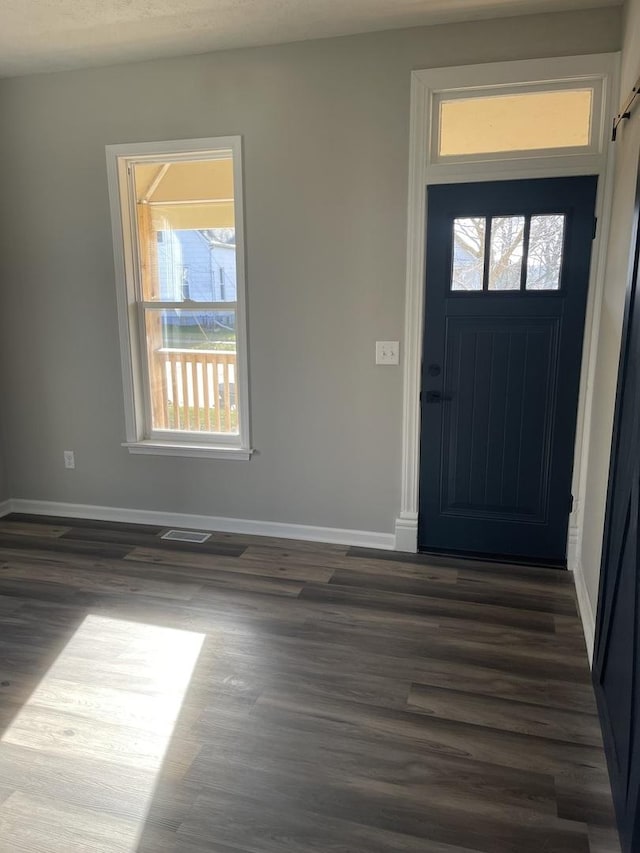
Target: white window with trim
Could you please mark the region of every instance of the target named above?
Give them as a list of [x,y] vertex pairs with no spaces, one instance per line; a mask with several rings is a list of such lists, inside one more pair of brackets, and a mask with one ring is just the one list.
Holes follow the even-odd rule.
[[241,138],[236,136],[205,139],[106,146],[113,230],[125,398],[126,445],[132,453],[250,459],[246,330]]

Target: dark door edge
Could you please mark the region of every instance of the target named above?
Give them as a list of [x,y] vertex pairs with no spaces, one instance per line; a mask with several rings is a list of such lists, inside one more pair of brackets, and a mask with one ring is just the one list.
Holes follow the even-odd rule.
[[497,554],[448,549],[424,548],[418,545],[418,550],[420,554],[479,562],[485,562],[514,565],[518,566],[557,569],[555,570],[567,571],[567,559],[553,560],[546,558],[535,558],[512,555]]

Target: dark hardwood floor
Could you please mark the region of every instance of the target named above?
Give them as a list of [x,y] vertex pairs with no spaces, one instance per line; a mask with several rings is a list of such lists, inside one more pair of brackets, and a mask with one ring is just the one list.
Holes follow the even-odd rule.
[[219,534],[201,546],[160,541],[155,527],[12,515],[0,520],[0,851],[8,853],[454,853],[618,853],[602,745],[571,576],[567,572],[489,564],[464,564],[337,546]]

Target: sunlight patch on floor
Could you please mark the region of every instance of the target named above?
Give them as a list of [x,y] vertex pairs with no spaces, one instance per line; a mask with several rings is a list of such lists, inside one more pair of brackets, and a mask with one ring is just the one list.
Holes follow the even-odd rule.
[[171,738],[204,641],[204,634],[93,615],[87,616],[0,740],[0,851],[48,853],[132,853],[136,849]]

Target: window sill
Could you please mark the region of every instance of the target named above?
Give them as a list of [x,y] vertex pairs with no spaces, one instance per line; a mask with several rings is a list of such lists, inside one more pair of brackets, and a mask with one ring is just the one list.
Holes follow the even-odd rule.
[[127,448],[130,454],[169,456],[249,461],[254,450],[230,446],[220,446],[164,442],[146,440],[137,442],[125,442],[121,445]]

